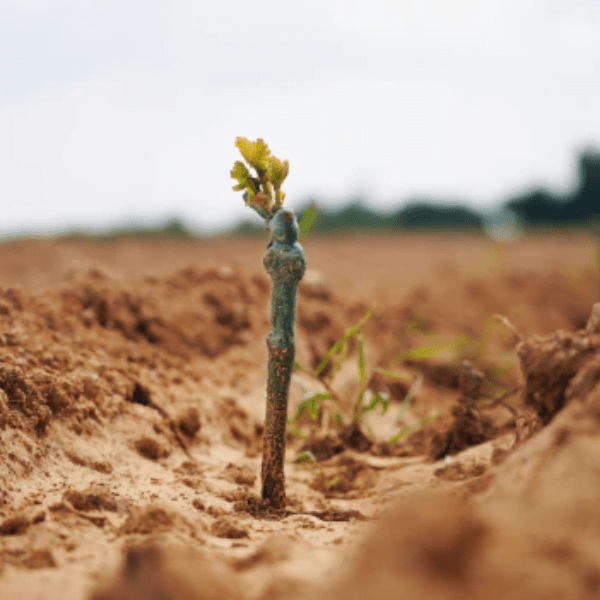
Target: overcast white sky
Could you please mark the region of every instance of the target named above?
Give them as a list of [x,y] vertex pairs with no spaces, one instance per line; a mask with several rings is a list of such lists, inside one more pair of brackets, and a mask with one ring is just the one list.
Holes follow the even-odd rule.
[[599,0],[121,0],[0,0],[0,232],[33,231],[47,232],[68,226],[105,226],[123,219],[147,220],[179,215],[205,230],[253,214],[244,207],[240,194],[231,191],[230,169],[236,157],[235,136],[264,137],[276,155],[290,160],[291,171],[284,187],[291,208],[310,195],[341,201],[362,194],[375,207],[384,208],[420,196],[462,200],[484,210],[535,184],[563,190],[574,184],[576,152],[587,145],[600,144],[600,4]]

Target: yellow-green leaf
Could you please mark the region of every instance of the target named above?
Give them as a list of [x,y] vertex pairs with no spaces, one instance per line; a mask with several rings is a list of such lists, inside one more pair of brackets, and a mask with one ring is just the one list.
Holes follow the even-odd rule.
[[268,178],[275,188],[278,189],[286,178],[289,172],[289,163],[287,160],[281,161],[274,156],[270,158],[269,165],[267,172]]
[[266,172],[268,169],[270,161],[270,151],[268,146],[261,137],[254,142],[252,142],[246,138],[242,137],[237,137],[235,143],[243,157],[249,165],[262,172]]
[[240,161],[236,161],[230,172],[231,177],[237,180],[238,184],[232,187],[234,191],[238,191],[247,190],[250,198],[251,199],[258,190],[257,182],[251,175],[246,166]]

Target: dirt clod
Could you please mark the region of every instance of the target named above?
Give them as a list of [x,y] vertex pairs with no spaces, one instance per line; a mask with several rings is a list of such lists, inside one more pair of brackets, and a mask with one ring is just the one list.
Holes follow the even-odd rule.
[[249,536],[248,532],[244,529],[236,525],[229,519],[224,517],[225,518],[220,518],[213,522],[210,528],[210,532],[215,536],[221,538],[235,539],[248,538]]
[[178,417],[177,421],[180,431],[190,438],[193,438],[200,429],[201,425],[198,410],[192,407],[188,409]]
[[109,494],[99,491],[92,491],[82,492],[75,490],[69,490],[64,493],[63,498],[67,501],[77,510],[83,511],[98,510],[105,510],[113,512],[117,511],[117,503]]
[[329,435],[322,436],[312,436],[305,440],[300,449],[301,452],[311,452],[317,461],[324,461],[344,451],[344,445],[337,435]]
[[[580,371],[586,371],[585,366],[586,362],[596,360],[600,352],[600,335],[596,334],[599,309],[596,304],[585,330],[572,333],[560,331],[545,337],[537,336],[524,340],[518,345],[516,350],[521,362],[521,366],[526,382],[526,403],[534,408],[542,422],[546,424],[563,408],[567,400],[566,393],[570,383]],[[588,386],[598,381],[597,368],[587,369]],[[579,375],[579,383],[583,376]]]
[[479,411],[457,405],[452,411],[453,421],[447,430],[435,434],[431,441],[429,454],[433,460],[438,460],[446,456],[451,456],[469,447],[480,444],[494,437],[497,432],[491,419]]
[[131,513],[119,530],[121,534],[143,534],[147,535],[171,530],[174,525],[174,518],[168,511],[160,507],[148,507],[141,509],[132,511]]
[[199,552],[177,546],[162,548],[151,546],[135,546],[128,549],[122,570],[115,581],[94,592],[92,600],[180,600],[241,600],[246,597],[241,591],[239,584],[232,578],[232,570],[222,562]]
[[135,441],[134,445],[139,454],[151,460],[156,460],[165,457],[169,455],[169,451],[160,444],[155,438],[143,437]]
[[4,536],[21,535],[26,532],[30,525],[30,521],[25,515],[18,515],[9,518],[0,523],[0,535]]
[[354,422],[342,428],[339,433],[339,439],[344,443],[346,447],[350,448],[359,452],[367,452],[372,447],[373,443],[363,431],[359,423],[358,422]]
[[128,396],[127,400],[132,403],[139,404],[145,406],[151,406],[151,394],[148,388],[142,385],[138,382],[136,382],[133,387],[131,392]]

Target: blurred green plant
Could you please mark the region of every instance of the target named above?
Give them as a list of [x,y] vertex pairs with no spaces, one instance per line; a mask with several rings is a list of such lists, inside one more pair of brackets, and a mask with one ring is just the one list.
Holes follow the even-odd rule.
[[408,350],[398,356],[395,360],[396,364],[408,361],[414,361],[423,360],[434,357],[445,351],[459,351],[466,347],[470,340],[466,334],[462,334],[450,340],[427,344]]
[[309,231],[313,226],[316,220],[320,213],[319,209],[317,207],[313,202],[308,209],[299,222],[300,232],[300,237],[299,239],[300,243],[303,243],[307,236]]
[[[299,438],[309,438],[315,435],[318,428],[323,425],[323,414],[329,410],[333,427],[338,430],[350,424],[359,424],[373,438],[373,434],[365,417],[374,410],[379,410],[383,416],[390,407],[390,397],[384,392],[371,390],[367,387],[375,374],[390,381],[406,380],[407,376],[393,372],[380,366],[368,371],[363,327],[373,315],[372,307],[357,324],[347,330],[341,339],[334,343],[315,369],[308,369],[295,360],[296,370],[318,381],[324,390],[311,390],[299,378],[295,378],[303,394],[294,415],[288,422],[288,431]],[[449,340],[433,341],[408,349],[387,361],[390,366],[408,364],[418,372],[401,403],[393,425],[399,429],[385,441],[391,445],[418,429],[446,415],[446,411],[425,417],[409,425],[404,424],[404,418],[423,383],[424,376],[419,370],[419,362],[449,352],[455,355],[451,362],[456,364],[463,381],[461,388],[464,402],[474,407],[489,408],[502,404],[515,416],[516,410],[505,402],[506,398],[514,393],[518,388],[508,390],[497,381],[513,367],[503,364],[492,367],[484,373],[471,366],[471,359],[476,363],[484,361],[491,329],[498,323],[499,317],[494,315],[485,320],[480,339],[474,340],[464,333]],[[357,356],[357,396],[350,414],[342,408],[349,405],[333,387],[333,380],[349,357],[350,347],[354,339]],[[309,429],[308,433],[299,425],[304,414],[309,417]],[[423,335],[421,328],[417,328],[413,333]],[[470,381],[468,374],[476,374],[475,380]]]
[[340,477],[336,475],[327,480],[320,464],[314,453],[309,450],[302,450],[297,457],[295,461],[297,463],[306,465],[315,478],[323,477],[324,481],[324,487],[325,491],[329,491],[340,481]]
[[[368,384],[374,374],[393,381],[406,380],[406,376],[395,373],[378,366],[369,372],[367,368],[367,361],[364,335],[361,330],[374,313],[372,307],[357,324],[347,330],[342,338],[333,344],[323,359],[314,370],[307,369],[296,360],[294,365],[297,370],[315,379],[324,387],[326,391],[312,391],[297,378],[296,380],[303,393],[302,399],[298,405],[295,413],[288,423],[288,431],[298,437],[307,438],[314,434],[322,418],[326,406],[331,406],[334,427],[340,429],[349,424],[357,424],[365,428],[372,439],[374,435],[364,417],[378,409],[383,416],[389,410],[390,400],[388,393],[368,389]],[[357,341],[357,368],[358,392],[350,415],[344,414],[342,400],[332,386],[333,380],[347,359],[352,339]],[[449,343],[419,347],[411,350],[398,357],[398,362],[403,362],[409,358],[430,357],[447,348]],[[419,373],[403,399],[395,424],[400,427],[406,411],[410,406],[423,381],[423,376]],[[418,428],[439,418],[443,413],[420,420],[409,427],[403,427],[386,441],[390,444],[395,443],[404,436]],[[310,419],[310,433],[306,434],[299,425],[301,417],[306,414]],[[461,343],[463,339],[450,343],[450,347],[455,347]],[[332,365],[326,377],[322,375],[328,365]]]
[[[326,392],[312,392],[298,380],[298,383],[303,392],[303,397],[297,408],[295,415],[289,422],[294,427],[290,430],[298,436],[298,431],[297,423],[305,412],[315,424],[322,416],[324,404],[329,402],[333,407],[333,419],[337,427],[345,426],[348,421],[355,423],[360,423],[365,415],[380,406],[384,414],[389,405],[389,397],[382,393],[374,393],[365,405],[365,394],[367,390],[368,377],[366,364],[365,339],[360,331],[373,314],[374,310],[372,307],[359,322],[347,330],[342,338],[333,344],[323,359],[314,370],[307,369],[296,360],[294,364],[296,369],[318,380],[325,388]],[[332,382],[336,374],[340,370],[348,356],[350,342],[356,337],[358,344],[358,394],[350,418],[344,415],[338,394],[332,387]],[[323,376],[324,371],[331,362],[331,367],[327,376]]]
[[403,400],[398,414],[396,418],[395,425],[400,427],[397,433],[388,438],[387,442],[390,446],[396,443],[402,438],[428,424],[434,422],[446,413],[442,412],[421,419],[411,425],[407,426],[401,427],[405,413],[410,406],[414,398],[422,385],[424,378],[419,372],[415,380],[407,392]]

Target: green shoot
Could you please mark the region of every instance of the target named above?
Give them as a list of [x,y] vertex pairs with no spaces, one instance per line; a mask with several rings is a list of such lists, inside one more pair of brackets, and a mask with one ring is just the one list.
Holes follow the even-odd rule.
[[293,420],[289,420],[287,426],[287,431],[297,438],[302,439],[306,439],[310,436],[303,431]]
[[[325,402],[334,405],[333,419],[338,428],[344,426],[346,422],[337,396],[331,387],[331,382],[347,357],[350,341],[356,336],[358,343],[358,394],[352,413],[352,422],[357,423],[362,422],[365,415],[379,407],[384,415],[389,407],[389,396],[381,391],[373,393],[367,389],[370,376],[367,370],[367,362],[364,336],[360,331],[373,314],[374,309],[372,307],[357,324],[347,330],[342,338],[332,345],[325,358],[312,372],[296,361],[294,365],[296,369],[319,380],[326,388],[326,392],[311,392],[299,380],[298,383],[303,392],[303,397],[297,408],[295,415],[288,423],[294,427],[294,431],[298,430],[297,424],[300,417],[306,413],[314,423],[321,417]],[[328,363],[335,358],[329,379],[322,378],[321,374]],[[392,378],[400,379],[403,377],[391,373]]]
[[330,393],[326,392],[323,393],[319,392],[306,396],[299,404],[292,420],[297,422],[304,413],[308,414],[311,420],[316,421],[321,413],[323,402],[330,401],[337,405],[337,403]]
[[354,326],[347,330],[342,339],[332,345],[326,356],[323,360],[317,367],[314,372],[314,376],[318,378],[329,362],[333,357],[339,354],[343,357],[341,361],[337,361],[330,377],[331,380],[334,374],[340,367],[347,354],[349,341],[357,334],[373,314],[375,308],[371,308],[361,320]]
[[367,391],[368,378],[366,364],[365,343],[363,334],[358,334],[358,378],[359,388],[357,401],[354,408],[353,422],[360,422],[366,414],[374,410],[381,405],[381,414],[385,414],[389,406],[389,397],[386,393],[376,392],[371,394],[369,402],[365,405],[365,399]]
[[321,475],[322,470],[317,459],[313,453],[309,450],[304,450],[296,457],[296,462],[302,464],[307,464],[312,471],[313,475],[317,477]]
[[367,382],[366,362],[365,351],[365,343],[363,334],[357,334],[358,344],[358,382],[359,386],[357,402],[355,404],[353,421],[356,421],[361,414],[363,409],[363,405]]
[[390,446],[396,443],[402,438],[416,430],[430,423],[434,422],[438,419],[447,413],[439,413],[432,416],[426,417],[422,419],[410,426],[404,427],[387,441]]
[[236,161],[230,173],[231,177],[238,182],[233,187],[233,191],[244,191],[246,203],[257,210],[262,217],[271,216],[275,210],[283,205],[285,194],[281,191],[281,187],[289,172],[289,164],[287,160],[283,161],[272,155],[267,144],[260,138],[253,142],[243,137],[237,137],[235,143],[247,164],[256,171],[256,177],[252,176],[246,165],[241,161]]
[[[313,452],[309,450],[304,450],[296,457],[296,463],[307,465],[315,478],[324,478],[323,470]],[[340,476],[334,476],[326,482],[323,482],[326,491],[330,491],[340,480]]]
[[[296,361],[294,365],[297,370],[318,380],[325,386],[326,391],[312,392],[298,380],[303,393],[303,397],[297,408],[295,415],[289,422],[292,432],[297,433],[301,431],[297,424],[302,415],[307,414],[314,424],[321,418],[325,404],[330,403],[334,408],[333,418],[337,427],[341,429],[346,423],[339,399],[330,384],[348,356],[350,342],[355,336],[357,340],[357,365],[358,387],[357,398],[353,408],[351,422],[363,425],[372,438],[373,434],[364,416],[375,410],[379,410],[383,416],[390,407],[389,395],[381,391],[373,392],[367,388],[372,375],[368,373],[365,338],[361,331],[366,322],[372,317],[374,311],[372,307],[357,324],[347,330],[342,338],[331,346],[326,356],[312,372]],[[412,349],[398,357],[397,362],[427,358],[449,349],[462,349],[470,339],[464,334],[449,342],[427,345]],[[423,383],[423,375],[419,373],[403,399],[395,423],[399,427],[402,423],[403,417]],[[403,428],[388,440],[391,445],[412,431],[438,418],[441,414],[434,417],[427,417],[410,426]],[[407,376],[398,374],[377,366],[373,372],[393,381],[406,380]],[[334,361],[329,377],[325,380],[321,374],[330,361]],[[297,437],[307,437],[303,434]]]
[[[296,424],[303,415],[307,414],[312,422],[316,423],[319,419],[323,411],[323,406],[325,402],[330,402],[334,407],[333,419],[339,427],[344,424],[344,420],[338,400],[331,391],[323,392],[311,392],[301,381],[296,380],[303,393],[302,399],[298,406],[294,415],[287,423],[293,427],[292,433],[298,437],[306,437],[296,435],[296,430],[300,431]],[[300,369],[307,373],[298,363],[295,363]]]
[[408,379],[408,376],[401,374],[397,374],[391,371],[384,369],[380,367],[376,367],[374,372],[380,374],[388,379],[395,380],[400,380],[404,381]]
[[459,350],[465,347],[469,342],[469,338],[465,333],[448,342],[444,342],[435,344],[425,345],[409,350],[398,357],[397,362],[413,361],[431,358],[447,350]]
[[334,486],[338,484],[340,480],[340,477],[336,475],[336,476],[333,477],[327,482],[326,489],[329,493],[334,487]]
[[319,214],[319,210],[313,202],[310,207],[302,218],[299,223],[300,231],[300,235],[299,239],[300,243],[303,243],[307,236],[315,221]]
[[380,392],[373,393],[370,401],[362,410],[362,415],[366,414],[377,408],[381,404],[381,413],[382,415],[386,413],[389,407],[390,400],[388,394]]
[[396,424],[399,425],[402,421],[404,414],[409,407],[413,399],[416,395],[420,389],[423,382],[423,376],[419,373],[416,379],[407,392],[401,404],[399,413],[396,419]]

